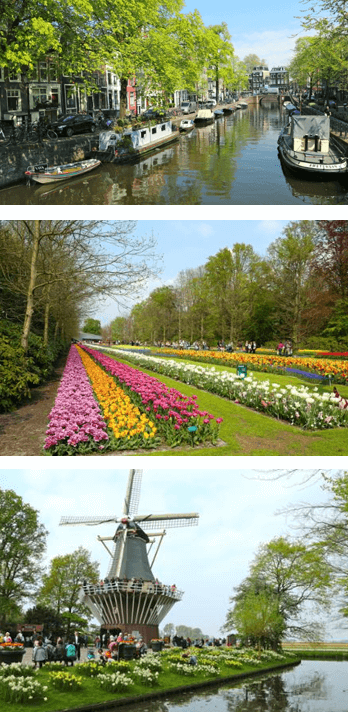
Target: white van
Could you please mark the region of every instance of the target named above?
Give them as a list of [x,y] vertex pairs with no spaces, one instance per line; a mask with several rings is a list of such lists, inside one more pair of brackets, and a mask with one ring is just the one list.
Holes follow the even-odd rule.
[[181,103],[181,111],[185,114],[189,114],[195,112],[197,109],[197,103],[195,102],[189,101],[185,101]]

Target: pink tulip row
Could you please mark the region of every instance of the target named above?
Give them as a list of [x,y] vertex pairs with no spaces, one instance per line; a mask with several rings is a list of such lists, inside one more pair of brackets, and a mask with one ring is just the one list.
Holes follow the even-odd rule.
[[132,398],[147,412],[152,413],[157,422],[158,427],[169,422],[173,425],[175,430],[197,425],[204,430],[209,430],[210,421],[216,421],[211,425],[219,424],[223,419],[215,420],[214,416],[205,411],[200,410],[196,402],[197,395],[186,396],[175,389],[167,386],[156,378],[148,375],[136,369],[117,361],[101,352],[83,346],[84,350],[88,353],[109,373],[115,377],[122,387],[127,389]]
[[78,444],[91,442],[98,443],[109,439],[106,431],[107,426],[101,414],[100,407],[93,395],[93,391],[80,357],[75,346],[71,346],[69,354],[57,395],[54,406],[48,417],[50,422],[46,434],[44,449],[48,450],[60,445],[77,447]]

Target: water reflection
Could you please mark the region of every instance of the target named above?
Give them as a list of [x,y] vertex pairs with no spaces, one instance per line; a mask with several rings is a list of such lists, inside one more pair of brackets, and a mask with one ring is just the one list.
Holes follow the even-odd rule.
[[134,705],[127,705],[128,712],[180,712],[184,709],[188,712],[239,712],[348,712],[348,685],[347,680],[348,662],[304,661],[301,665],[278,674],[265,675],[253,680],[240,682],[237,686],[204,690],[197,694],[188,693],[177,695],[171,698]]
[[297,203],[328,204],[346,204],[348,200],[348,175],[340,177],[336,180],[310,180],[298,178],[281,165],[277,150],[277,140],[281,126],[287,121],[287,117],[275,104],[267,104],[263,107],[251,107],[247,110],[223,117],[210,126],[199,128],[186,135],[182,135],[177,143],[133,165],[123,165],[103,164],[90,175],[72,180],[65,185],[55,186],[28,187],[24,184],[0,191],[0,204],[102,204],[106,205],[127,204],[177,205],[226,204],[293,204]]

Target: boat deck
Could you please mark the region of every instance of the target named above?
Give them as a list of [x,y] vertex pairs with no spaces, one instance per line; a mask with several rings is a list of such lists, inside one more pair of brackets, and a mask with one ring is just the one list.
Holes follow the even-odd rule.
[[344,158],[334,146],[330,145],[327,153],[316,152],[312,151],[294,151],[291,146],[292,141],[291,137],[283,134],[282,139],[283,145],[289,156],[290,157],[298,161],[308,162],[315,165],[327,165],[340,164]]

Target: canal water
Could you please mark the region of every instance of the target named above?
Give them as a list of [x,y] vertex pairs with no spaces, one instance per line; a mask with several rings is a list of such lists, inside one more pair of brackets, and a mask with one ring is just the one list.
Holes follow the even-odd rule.
[[121,204],[128,205],[232,205],[348,204],[348,173],[336,179],[318,177],[309,180],[296,177],[280,164],[277,148],[277,140],[281,127],[287,123],[287,114],[276,104],[269,104],[262,107],[251,106],[230,116],[226,116],[209,126],[195,129],[187,135],[181,135],[179,141],[133,165],[121,165],[103,164],[91,173],[59,185],[28,186],[24,183],[7,189],[0,190],[0,204],[71,205]]
[[303,661],[299,666],[281,673],[266,675],[256,679],[242,682],[236,687],[227,686],[194,693],[189,693],[133,705],[127,705],[127,712],[318,712],[348,712],[348,662]]

